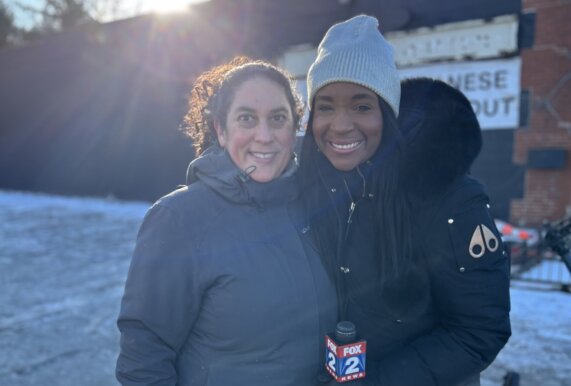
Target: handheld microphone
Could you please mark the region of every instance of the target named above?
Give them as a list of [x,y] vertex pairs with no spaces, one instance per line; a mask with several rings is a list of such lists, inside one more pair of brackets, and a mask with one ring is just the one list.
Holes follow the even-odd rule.
[[336,329],[334,334],[329,334],[325,336],[326,351],[325,366],[330,375],[339,383],[345,382],[365,377],[366,344],[366,340],[357,340],[357,334],[355,325],[351,322],[347,321],[342,321],[337,324]]

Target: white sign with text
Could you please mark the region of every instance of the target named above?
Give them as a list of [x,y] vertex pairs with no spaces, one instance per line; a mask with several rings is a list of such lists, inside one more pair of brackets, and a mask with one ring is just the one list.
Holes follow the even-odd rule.
[[518,56],[514,58],[497,60],[444,63],[408,68],[399,70],[402,79],[414,77],[428,77],[442,80],[452,85],[464,93],[470,101],[477,116],[482,129],[513,129],[519,127],[520,103],[521,60]]
[[431,62],[474,60],[500,57],[517,52],[518,47],[517,42],[518,18],[514,14],[495,18],[489,21],[479,20],[473,20],[444,24],[431,28],[423,28],[407,31],[389,32],[385,35],[394,48],[395,61],[398,67],[402,67]]

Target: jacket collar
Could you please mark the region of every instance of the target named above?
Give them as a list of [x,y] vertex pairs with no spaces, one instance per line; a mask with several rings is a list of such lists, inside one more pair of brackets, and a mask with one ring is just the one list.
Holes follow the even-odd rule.
[[201,155],[190,163],[187,172],[187,185],[199,180],[229,201],[241,204],[254,204],[260,206],[267,206],[287,202],[296,198],[298,194],[297,185],[295,181],[295,173],[297,169],[297,160],[293,157],[285,171],[280,177],[266,183],[260,183],[253,180],[246,171],[239,169],[234,163],[226,151],[218,146],[212,146]]
[[340,171],[335,168],[321,151],[317,150],[315,153],[316,161],[319,177],[328,189],[343,190],[343,196],[348,196],[347,189],[354,200],[358,197],[370,197],[372,190],[371,177],[373,172],[377,169],[381,158],[379,150],[371,158],[350,171]]

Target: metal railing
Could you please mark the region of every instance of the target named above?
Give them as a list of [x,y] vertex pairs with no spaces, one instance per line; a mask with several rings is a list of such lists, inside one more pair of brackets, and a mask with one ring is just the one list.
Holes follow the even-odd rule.
[[531,245],[527,239],[519,240],[512,238],[506,238],[504,241],[512,251],[512,264],[511,279],[517,281],[523,281],[559,285],[563,291],[571,292],[571,217],[562,220],[557,222],[545,224],[539,240]]

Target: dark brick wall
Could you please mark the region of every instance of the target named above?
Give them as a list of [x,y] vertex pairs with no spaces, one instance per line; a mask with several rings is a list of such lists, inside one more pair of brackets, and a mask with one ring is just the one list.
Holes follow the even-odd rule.
[[542,169],[526,166],[524,193],[523,199],[514,199],[511,203],[511,218],[513,222],[532,225],[538,225],[545,220],[552,221],[560,219],[571,211],[571,117],[571,50],[571,0],[524,0],[523,4],[524,12],[534,12],[536,17],[534,46],[522,51],[522,88],[530,91],[529,127],[516,130],[514,149],[514,162],[523,167],[528,165],[528,155],[530,151],[542,149],[555,149],[567,151],[566,163],[561,167],[554,169]]

